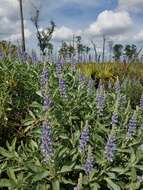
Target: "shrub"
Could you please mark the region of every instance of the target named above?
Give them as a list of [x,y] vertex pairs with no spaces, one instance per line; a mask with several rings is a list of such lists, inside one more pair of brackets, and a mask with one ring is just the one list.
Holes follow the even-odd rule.
[[97,90],[93,87],[92,82],[85,78],[79,76],[79,73],[71,71],[64,66],[56,65],[56,71],[54,65],[45,66],[42,73],[41,84],[41,93],[37,92],[43,99],[43,105],[35,100],[29,107],[31,113],[25,120],[26,130],[30,138],[24,143],[22,142],[17,148],[15,139],[10,146],[7,142],[7,149],[0,148],[1,171],[0,187],[7,187],[10,189],[18,189],[23,190],[32,189],[63,190],[78,189],[83,190],[104,189],[139,189],[143,188],[142,173],[143,156],[142,143],[143,135],[142,130],[142,116],[143,112],[142,107],[137,106],[134,110],[130,104],[130,100],[125,98],[124,90],[120,88],[119,83],[116,83],[116,89],[105,90],[101,83]]

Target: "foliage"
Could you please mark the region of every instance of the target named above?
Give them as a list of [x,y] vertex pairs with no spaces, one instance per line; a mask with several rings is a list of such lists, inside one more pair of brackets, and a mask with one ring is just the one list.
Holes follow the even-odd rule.
[[28,113],[29,116],[29,105],[35,100],[40,102],[39,96],[35,94],[39,87],[39,79],[38,70],[40,70],[40,66],[37,65],[37,66],[19,62],[18,60],[14,60],[7,58],[5,58],[0,60],[0,100],[1,104],[0,111],[0,144],[3,145],[5,144],[5,139],[13,138],[13,135],[17,135],[16,134],[20,137],[24,136],[23,132],[22,119],[24,119]]
[[[7,141],[7,148],[0,148],[0,158],[1,162],[0,171],[0,187],[6,187],[10,190],[12,189],[21,190],[35,189],[56,190],[70,190],[76,188],[81,190],[108,189],[120,190],[121,189],[139,189],[143,188],[143,183],[142,179],[143,169],[142,167],[143,161],[142,138],[143,140],[142,118],[143,110],[139,105],[132,109],[129,98],[125,99],[125,93],[124,86],[120,89],[120,84],[116,82],[116,86],[106,90],[101,82],[98,89],[93,88],[92,84],[88,78],[82,79],[79,72],[75,72],[70,68],[65,65],[50,65],[44,65],[44,70],[42,75],[46,81],[42,81],[42,91],[36,93],[37,86],[32,90],[35,94],[39,94],[39,100],[38,98],[26,103],[30,114],[27,114],[23,122],[29,138],[27,140],[16,145],[16,138],[10,145]],[[48,160],[45,160],[45,148],[47,151],[49,144],[53,149],[53,153]],[[40,133],[43,129],[48,131],[48,138],[43,137],[44,133]],[[45,121],[49,124],[47,128],[43,128]],[[50,99],[50,103],[45,102],[47,95]],[[44,100],[44,107],[40,100],[42,96]],[[29,65],[20,65],[21,68],[29,67]],[[39,76],[41,72],[39,68],[38,72]],[[43,91],[43,83],[46,91]],[[28,72],[32,76],[32,71]],[[40,143],[45,143],[45,147]],[[32,68],[35,74],[35,68]]]

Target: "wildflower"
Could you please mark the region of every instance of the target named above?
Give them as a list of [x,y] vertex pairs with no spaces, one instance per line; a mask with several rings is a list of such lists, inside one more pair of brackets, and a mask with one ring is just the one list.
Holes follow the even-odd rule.
[[117,79],[115,83],[115,87],[114,85],[115,89],[116,94],[119,94],[121,89],[120,82],[118,78]]
[[61,96],[66,99],[67,97],[67,93],[65,81],[61,78],[59,78],[59,88]]
[[80,141],[80,150],[83,151],[84,151],[86,147],[89,140],[89,130],[88,126],[85,126],[81,134]]
[[52,132],[51,128],[48,124],[47,121],[44,121],[43,123],[41,137],[41,151],[44,157],[44,161],[48,162],[52,157],[53,153],[52,138]]
[[103,110],[105,105],[105,93],[103,89],[103,87],[101,84],[100,89],[97,90],[96,100],[97,104],[97,109],[98,109],[100,113],[104,111]]
[[118,116],[117,112],[114,112],[112,116],[112,122],[111,123],[114,128],[117,124],[118,122]]
[[32,63],[37,63],[38,62],[38,58],[35,52],[32,52]]
[[88,156],[85,163],[84,168],[84,172],[85,170],[86,175],[89,175],[91,172],[93,168],[93,157],[90,155],[88,155]]
[[129,121],[128,128],[127,137],[128,139],[132,139],[132,138],[135,133],[135,131],[137,126],[137,122],[135,117],[133,116]]
[[142,94],[140,101],[140,107],[143,111],[143,96]]
[[116,141],[115,136],[110,136],[105,147],[105,153],[108,161],[112,162],[113,161],[116,149]]
[[62,71],[62,66],[60,62],[58,62],[60,61],[56,62],[56,73],[58,77],[61,75]]
[[87,90],[87,94],[90,95],[92,94],[93,86],[93,80],[89,80],[88,83]]

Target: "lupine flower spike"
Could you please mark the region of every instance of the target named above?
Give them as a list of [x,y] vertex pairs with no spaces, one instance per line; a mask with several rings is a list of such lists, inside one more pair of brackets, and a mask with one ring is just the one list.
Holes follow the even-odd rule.
[[59,78],[59,87],[60,93],[63,98],[67,99],[67,91],[65,81],[61,78]]
[[47,162],[52,158],[53,154],[52,138],[52,132],[51,128],[48,123],[49,122],[45,121],[43,123],[41,137],[41,151],[44,157],[44,161]]
[[88,125],[86,125],[83,130],[81,134],[80,141],[80,149],[81,151],[85,151],[85,150],[87,146],[87,144],[89,140],[89,129]]
[[97,109],[98,109],[100,113],[102,113],[105,105],[105,94],[104,89],[102,85],[100,85],[100,87],[97,91],[96,99],[97,105]]
[[132,139],[132,138],[136,131],[137,123],[136,118],[137,117],[133,116],[132,117],[129,121],[127,135],[127,139]]
[[118,113],[115,111],[112,116],[112,123],[111,121],[112,127],[116,127],[116,126],[118,122]]
[[92,172],[93,168],[93,157],[90,155],[88,155],[88,156],[85,163],[84,168],[84,172],[85,170],[86,175],[88,175]]
[[110,136],[105,147],[105,151],[106,157],[108,161],[113,162],[114,156],[115,156],[116,148],[116,140],[114,135],[112,136]]

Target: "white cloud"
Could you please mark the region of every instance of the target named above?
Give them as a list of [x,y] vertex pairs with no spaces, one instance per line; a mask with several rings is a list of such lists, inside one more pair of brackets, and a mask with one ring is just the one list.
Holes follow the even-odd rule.
[[[21,33],[15,33],[17,34],[12,34],[7,37],[4,38],[4,40],[6,40],[14,42],[15,41],[19,41],[21,38]],[[31,31],[29,29],[25,29],[25,37],[26,39],[30,37],[31,35]]]
[[135,35],[133,39],[134,39],[135,42],[140,43],[142,42],[143,44],[143,30],[142,30],[137,34]]
[[98,15],[97,20],[90,25],[87,31],[90,35],[96,36],[105,35],[117,35],[123,33],[129,29],[132,25],[133,23],[131,18],[128,12],[124,11],[120,11],[120,12],[117,11],[105,10]]
[[118,9],[121,10],[125,10],[130,11],[133,12],[131,11],[135,12],[142,11],[143,9],[143,0],[119,0],[118,3]]
[[82,31],[79,30],[75,31],[70,28],[66,27],[67,26],[63,26],[59,28],[56,28],[54,34],[53,32],[53,36],[54,40],[58,41],[65,40],[71,40],[74,34],[77,35],[81,35]]

